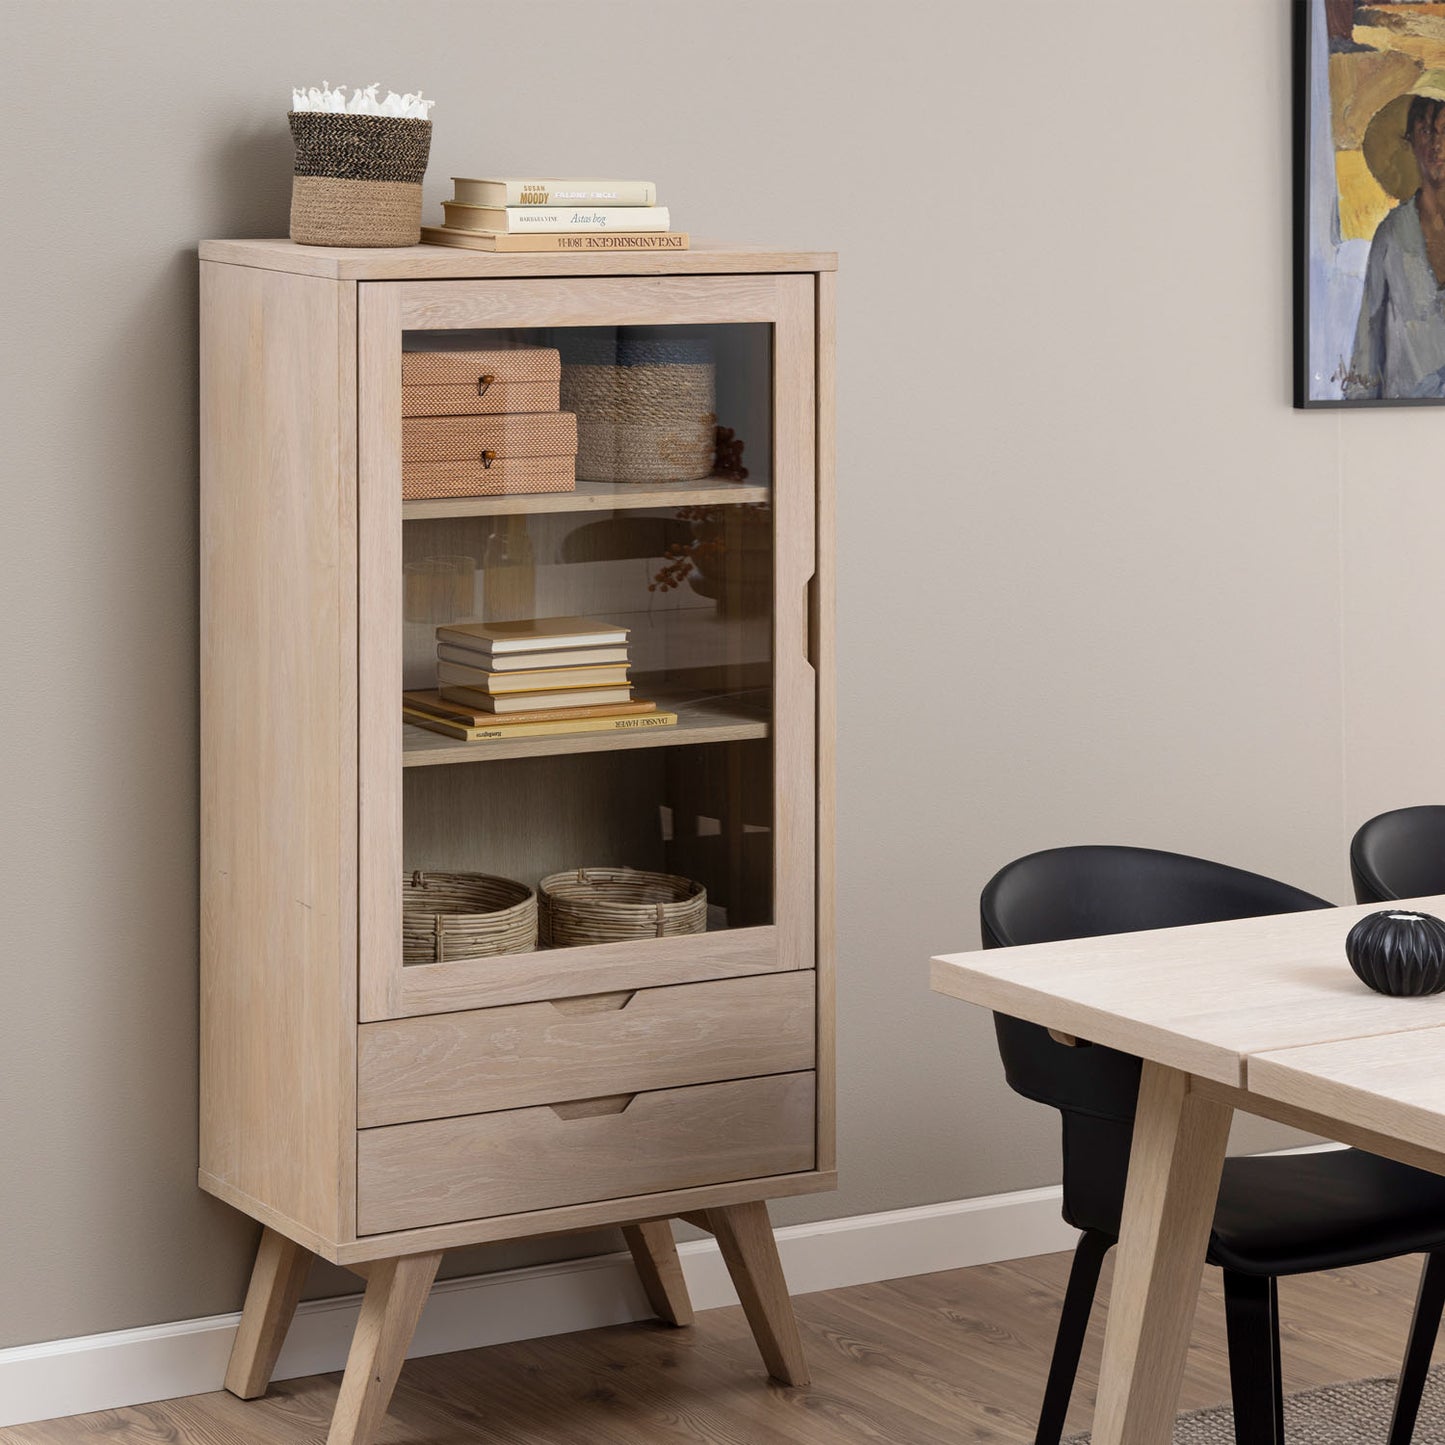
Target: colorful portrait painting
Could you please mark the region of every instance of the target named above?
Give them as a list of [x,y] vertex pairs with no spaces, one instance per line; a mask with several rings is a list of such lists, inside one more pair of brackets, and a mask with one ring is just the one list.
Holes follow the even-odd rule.
[[1445,3],[1428,0],[1370,3],[1366,0],[1299,0],[1298,113],[1296,148],[1298,214],[1296,404],[1303,406],[1445,404]]

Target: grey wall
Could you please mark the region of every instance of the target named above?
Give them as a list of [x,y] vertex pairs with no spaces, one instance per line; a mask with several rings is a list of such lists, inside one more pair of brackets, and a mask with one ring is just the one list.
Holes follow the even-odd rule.
[[[1445,795],[1441,650],[1444,411],[1301,415],[1289,410],[1288,31],[1285,0],[820,4],[648,0],[386,4],[2,1],[5,31],[3,453],[3,1003],[0,1012],[0,1346],[236,1308],[252,1231],[195,1189],[196,578],[195,241],[203,236],[284,234],[290,183],[285,111],[292,83],[381,83],[438,96],[429,210],[453,171],[615,173],[655,176],[679,223],[695,233],[840,250],[840,801],[842,1191],[776,1209],[783,1221],[884,1209],[1037,1185],[1058,1177],[1053,1123],[1003,1090],[985,1017],[925,992],[928,954],[973,945],[977,888],[1011,854],[1064,841],[1132,841],[1219,856],[1344,900],[1348,832],[1373,810]],[[458,1270],[537,1257],[526,1250],[470,1255]],[[318,1271],[315,1290],[350,1288],[346,1276]]]

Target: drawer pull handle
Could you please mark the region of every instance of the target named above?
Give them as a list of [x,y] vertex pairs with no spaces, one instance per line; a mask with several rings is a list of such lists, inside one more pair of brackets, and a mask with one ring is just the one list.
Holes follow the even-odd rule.
[[635,995],[636,990],[630,991],[603,993],[549,1000],[554,1008],[565,1015],[585,1015],[624,1010]]
[[567,1120],[622,1114],[636,1097],[635,1092],[552,1104],[548,1106],[560,1119]]
[[494,374],[485,374],[478,377],[477,392],[479,397],[485,396],[495,380]]
[[493,450],[488,449],[481,452],[480,459],[483,465],[484,469],[490,469],[492,462],[497,458],[497,453]]

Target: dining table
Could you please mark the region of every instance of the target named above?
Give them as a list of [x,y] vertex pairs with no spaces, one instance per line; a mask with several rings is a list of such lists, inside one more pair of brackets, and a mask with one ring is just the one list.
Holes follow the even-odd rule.
[[[1143,1060],[1116,1269],[1109,1303],[1092,1445],[1169,1445],[1182,1374],[1232,1117],[1241,1110],[1445,1175],[1445,994],[1400,998],[1375,993],[1356,977],[1345,957],[1345,936],[1359,919],[1382,908],[1372,904],[943,955],[931,960],[934,991],[1043,1026],[1066,1045],[1101,1044]],[[1445,895],[1403,901],[1388,908],[1445,915]]]

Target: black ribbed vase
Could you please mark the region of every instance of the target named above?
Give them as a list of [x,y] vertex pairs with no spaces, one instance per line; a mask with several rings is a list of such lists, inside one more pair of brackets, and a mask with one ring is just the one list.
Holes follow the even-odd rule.
[[1423,996],[1445,991],[1445,921],[1432,915],[1406,910],[1390,910],[1371,913],[1354,924],[1345,941],[1345,953],[1354,972],[1368,986],[1379,993],[1396,996]]

